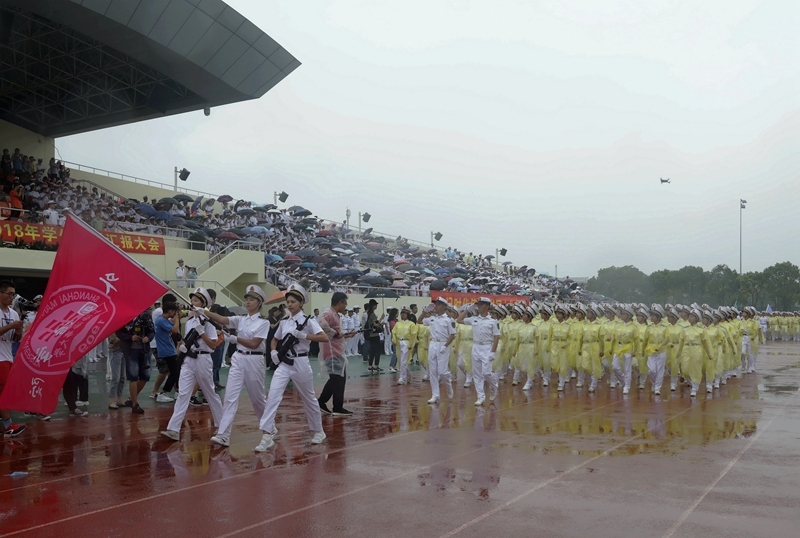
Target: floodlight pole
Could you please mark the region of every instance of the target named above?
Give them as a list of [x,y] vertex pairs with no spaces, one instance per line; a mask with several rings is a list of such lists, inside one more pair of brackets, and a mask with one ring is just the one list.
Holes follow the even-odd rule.
[[178,180],[178,169],[176,165],[174,168],[174,190],[177,194],[178,190],[177,188]]
[[739,275],[742,275],[742,229],[743,211],[746,207],[746,200],[740,199],[740,268]]

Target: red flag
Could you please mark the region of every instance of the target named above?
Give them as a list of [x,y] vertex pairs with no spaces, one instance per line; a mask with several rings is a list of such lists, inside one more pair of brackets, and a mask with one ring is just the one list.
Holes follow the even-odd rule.
[[168,289],[166,285],[90,227],[70,214],[67,219],[63,235],[44,296],[34,321],[22,340],[0,400],[0,409],[36,412],[48,414],[54,411],[66,375],[72,365],[109,335],[134,319]]

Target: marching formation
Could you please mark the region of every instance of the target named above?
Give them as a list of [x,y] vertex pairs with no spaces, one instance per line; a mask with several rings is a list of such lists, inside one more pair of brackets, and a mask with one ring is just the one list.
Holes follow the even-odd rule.
[[772,338],[798,339],[800,315],[763,317],[751,306],[740,311],[734,307],[711,308],[707,305],[581,304],[493,304],[488,297],[457,311],[440,297],[422,312],[415,331],[397,323],[395,343],[400,351],[401,375],[398,384],[406,384],[409,375],[405,363],[411,359],[409,350],[418,344],[420,363],[426,368],[433,392],[429,404],[439,403],[441,384],[451,398],[459,370],[465,377],[464,388],[476,387],[476,407],[485,404],[487,387],[490,402],[496,398],[500,382],[510,373],[513,386],[524,382],[523,390],[530,390],[537,381],[545,388],[554,383],[561,392],[574,381],[574,388],[595,392],[604,381],[610,389],[621,388],[623,394],[629,394],[632,389],[645,390],[648,384],[653,393],[659,395],[668,376],[670,391],[677,391],[680,382],[690,387],[690,396],[695,397],[704,381],[706,392],[711,393],[732,378],[755,372],[759,344],[764,342],[768,330]]

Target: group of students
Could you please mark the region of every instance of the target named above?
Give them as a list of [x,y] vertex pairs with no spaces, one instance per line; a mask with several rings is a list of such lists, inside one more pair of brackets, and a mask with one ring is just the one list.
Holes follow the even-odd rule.
[[774,341],[800,341],[800,312],[762,312],[761,322],[763,331],[767,337]]
[[764,342],[765,334],[759,313],[752,306],[741,309],[725,306],[713,309],[707,305],[581,304],[493,304],[489,298],[481,298],[476,305],[462,307],[459,313],[441,297],[424,311],[415,326],[404,321],[395,325],[393,338],[400,356],[401,372],[398,384],[408,383],[410,351],[416,345],[432,389],[431,405],[440,400],[439,385],[445,385],[449,398],[459,370],[465,375],[464,388],[475,386],[477,396],[476,405],[484,405],[486,385],[492,402],[496,397],[500,380],[511,372],[513,386],[526,380],[522,390],[530,390],[537,379],[547,388],[553,380],[561,392],[575,379],[575,388],[587,387],[588,392],[595,392],[604,377],[610,389],[620,388],[627,395],[636,384],[643,391],[649,378],[652,392],[660,395],[665,376],[670,376],[670,391],[677,391],[681,381],[690,387],[690,396],[696,396],[703,380],[708,393],[727,383],[728,379],[755,372],[759,344]]

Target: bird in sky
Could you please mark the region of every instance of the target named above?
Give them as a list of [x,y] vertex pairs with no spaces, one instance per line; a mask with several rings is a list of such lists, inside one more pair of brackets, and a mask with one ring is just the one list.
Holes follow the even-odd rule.
[[660,178],[660,180],[661,184],[670,183],[670,178],[663,179],[665,178]]

